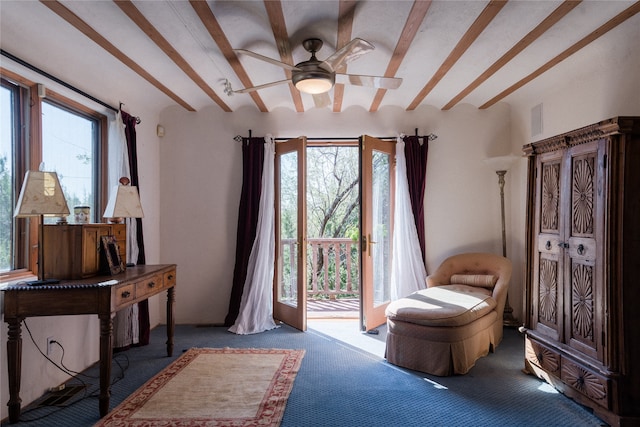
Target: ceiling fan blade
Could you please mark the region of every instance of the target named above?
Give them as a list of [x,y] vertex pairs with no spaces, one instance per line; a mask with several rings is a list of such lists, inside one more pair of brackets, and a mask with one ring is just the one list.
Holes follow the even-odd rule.
[[323,108],[328,106],[331,105],[331,99],[327,91],[323,93],[318,94],[314,94],[312,95],[314,102],[315,106],[318,108]]
[[373,45],[367,41],[359,38],[355,38],[344,46],[344,47],[337,51],[320,64],[321,66],[325,66],[329,68],[330,71],[334,71],[342,65],[345,65],[365,54],[375,49]]
[[353,85],[370,87],[386,89],[397,89],[401,84],[403,80],[402,78],[389,77],[375,76],[361,75],[347,74],[341,74],[337,73],[336,76],[345,76],[348,78],[348,82]]
[[234,93],[246,93],[255,91],[286,83],[290,83],[291,81],[292,80],[289,79],[285,80],[277,81],[265,84],[247,88],[231,91]]
[[248,50],[242,49],[234,49],[234,52],[237,53],[247,55],[255,58],[272,64],[291,71],[298,71],[300,70],[296,67],[282,62],[256,53]]

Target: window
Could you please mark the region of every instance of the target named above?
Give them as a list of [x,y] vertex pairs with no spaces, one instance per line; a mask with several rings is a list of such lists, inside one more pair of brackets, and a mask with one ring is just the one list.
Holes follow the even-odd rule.
[[[73,206],[89,206],[91,210],[91,222],[98,222],[105,204],[107,179],[106,168],[107,157],[106,144],[107,121],[106,117],[80,104],[52,91],[48,90],[45,98],[37,97],[37,85],[11,72],[1,69],[3,75],[0,96],[0,273],[13,275],[17,273],[36,272],[38,219],[15,219],[13,213],[26,170],[38,170],[40,164],[44,162],[44,170],[57,171],[71,214],[67,219],[70,223],[74,223]],[[55,222],[57,218],[45,219],[45,223]]]
[[24,156],[25,127],[24,122],[27,92],[23,87],[9,82],[3,78],[0,87],[0,273],[27,267],[28,257],[26,252],[28,245],[28,240],[18,238],[26,235],[26,221],[14,221],[13,214],[19,191],[16,177],[24,173]]
[[13,209],[15,205],[15,198],[13,190],[14,165],[13,161],[17,137],[16,130],[20,128],[17,121],[19,116],[19,91],[17,87],[9,84],[3,80],[0,90],[0,272],[8,271],[15,264],[14,259],[15,255],[13,213]]
[[[42,158],[45,170],[57,172],[67,203],[72,214],[75,206],[89,206],[92,217],[89,222],[97,222],[95,196],[98,192],[98,166],[95,162],[98,158],[98,136],[99,120],[68,109],[45,100],[42,104]],[[57,218],[49,218],[49,222],[55,222]],[[73,216],[69,217],[68,222],[73,222]]]

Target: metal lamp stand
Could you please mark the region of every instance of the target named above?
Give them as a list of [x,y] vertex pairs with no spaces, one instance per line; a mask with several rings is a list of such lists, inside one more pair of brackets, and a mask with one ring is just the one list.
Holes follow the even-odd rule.
[[[501,210],[502,239],[502,254],[505,258],[507,256],[506,245],[505,210],[504,203],[504,190],[506,170],[495,171],[498,176],[498,183],[500,188]],[[506,301],[503,316],[503,325],[509,327],[516,327],[521,325],[513,315],[513,309],[510,305],[509,300],[509,294],[507,293]]]

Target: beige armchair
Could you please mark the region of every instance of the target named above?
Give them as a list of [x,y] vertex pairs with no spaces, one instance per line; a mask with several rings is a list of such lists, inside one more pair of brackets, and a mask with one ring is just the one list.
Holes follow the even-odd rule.
[[494,351],[501,341],[503,334],[503,314],[512,269],[511,262],[504,257],[486,253],[466,253],[448,257],[426,281],[427,288],[390,303],[386,310],[387,322],[386,358],[391,363],[414,370],[441,376],[467,373],[474,365],[476,360]]

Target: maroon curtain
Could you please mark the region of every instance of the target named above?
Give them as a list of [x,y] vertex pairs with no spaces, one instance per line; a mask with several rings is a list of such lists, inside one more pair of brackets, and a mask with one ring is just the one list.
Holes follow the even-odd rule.
[[242,142],[243,164],[243,179],[238,218],[235,264],[232,287],[228,311],[225,321],[225,326],[233,326],[239,313],[244,284],[246,279],[248,263],[251,251],[255,239],[258,219],[264,159],[264,138],[243,138]]
[[[138,175],[137,141],[135,127],[138,121],[137,117],[132,116],[121,110],[122,119],[125,126],[125,136],[127,145],[129,161],[131,185],[136,186],[141,194]],[[149,345],[150,326],[148,300],[145,300],[138,303],[139,331],[139,345]],[[139,250],[139,252],[136,264],[146,264],[146,259],[144,245],[142,222],[142,218],[136,218],[137,232],[136,238]]]
[[422,254],[424,261],[425,251],[424,209],[424,197],[426,178],[426,171],[428,148],[428,137],[408,136],[404,136],[405,148],[405,152],[409,193],[413,213]]

